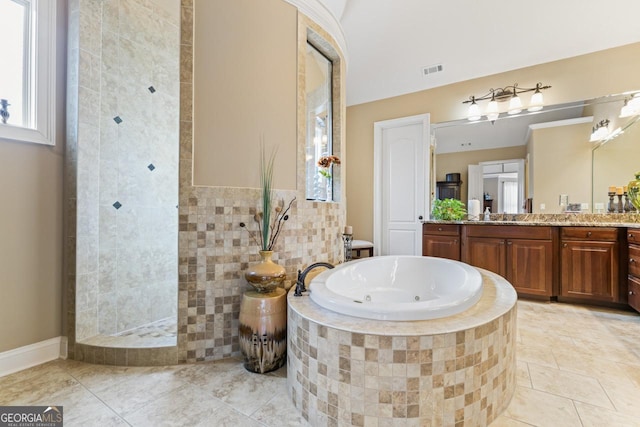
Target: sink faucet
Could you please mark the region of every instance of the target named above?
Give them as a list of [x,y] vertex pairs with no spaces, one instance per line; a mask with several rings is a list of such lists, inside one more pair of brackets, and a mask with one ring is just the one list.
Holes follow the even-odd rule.
[[318,262],[308,266],[304,271],[298,270],[298,273],[294,295],[295,296],[302,296],[302,292],[304,292],[307,290],[305,286],[305,280],[308,273],[312,270],[318,267],[325,267],[329,269],[333,269],[334,265],[324,262]]

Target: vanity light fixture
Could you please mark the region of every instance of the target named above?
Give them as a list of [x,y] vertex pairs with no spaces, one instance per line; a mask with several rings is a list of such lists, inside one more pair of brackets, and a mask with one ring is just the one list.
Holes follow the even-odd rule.
[[621,110],[619,118],[624,118],[631,117],[636,115],[640,115],[640,93],[636,93],[633,97],[628,98],[624,100],[624,105]]
[[482,115],[480,108],[476,101],[490,100],[484,113],[489,121],[495,121],[499,116],[498,102],[509,101],[509,106],[507,112],[511,115],[520,113],[523,109],[522,101],[519,94],[534,91],[527,110],[531,112],[539,111],[543,108],[544,104],[543,96],[541,91],[552,87],[548,85],[543,86],[542,83],[537,83],[535,87],[531,88],[520,88],[516,82],[514,85],[496,89],[490,89],[488,93],[479,97],[473,95],[467,100],[462,103],[470,103],[467,118],[471,121],[476,121],[481,119]]
[[597,142],[602,140],[606,138],[609,134],[608,126],[610,122],[608,119],[603,119],[592,128],[592,133],[590,138],[590,142]]

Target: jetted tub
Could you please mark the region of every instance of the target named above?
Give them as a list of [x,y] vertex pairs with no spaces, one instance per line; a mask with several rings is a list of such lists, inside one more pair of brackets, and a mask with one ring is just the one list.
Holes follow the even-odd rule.
[[382,256],[362,259],[342,264],[333,269],[325,271],[313,278],[309,285],[311,300],[325,308],[342,314],[370,319],[407,321],[436,319],[463,312],[478,302],[482,294],[482,279],[480,273],[474,268],[466,264],[448,259],[419,256]]

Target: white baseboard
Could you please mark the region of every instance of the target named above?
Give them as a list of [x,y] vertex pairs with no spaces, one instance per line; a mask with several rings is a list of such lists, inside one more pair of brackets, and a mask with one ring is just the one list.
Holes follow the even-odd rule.
[[67,337],[57,337],[1,353],[0,354],[0,377],[19,371],[62,357],[66,359],[67,351]]

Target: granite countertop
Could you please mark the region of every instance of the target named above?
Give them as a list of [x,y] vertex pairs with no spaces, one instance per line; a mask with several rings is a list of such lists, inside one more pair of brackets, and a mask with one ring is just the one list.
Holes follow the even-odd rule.
[[579,226],[640,228],[640,213],[610,214],[570,213],[564,214],[491,214],[491,221],[486,221],[482,220],[476,221],[467,220],[455,221],[427,220],[422,222],[426,224],[462,224],[495,225],[513,225],[536,226]]

